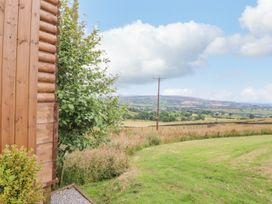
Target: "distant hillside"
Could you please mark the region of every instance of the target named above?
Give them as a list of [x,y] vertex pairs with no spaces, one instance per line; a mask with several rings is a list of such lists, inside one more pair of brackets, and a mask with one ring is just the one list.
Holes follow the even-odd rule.
[[[235,109],[252,108],[256,109],[257,108],[272,108],[272,106],[267,104],[260,104],[242,103],[225,101],[209,100],[197,98],[180,96],[161,96],[161,104],[162,108],[176,108],[185,109],[189,108],[206,109],[218,109],[216,108],[223,109]],[[120,101],[122,104],[126,104],[132,106],[151,107],[155,107],[157,99],[156,96],[120,96]]]
[[[171,111],[185,111],[208,110],[217,113],[215,112],[229,113],[236,114],[244,116],[246,115],[253,114],[258,117],[272,117],[272,105],[266,104],[241,103],[235,102],[223,101],[211,100],[207,100],[198,98],[178,96],[161,96],[161,109]],[[120,96],[120,100],[121,104],[127,104],[130,108],[134,108],[142,110],[151,111],[156,109],[156,103],[157,99],[156,96]]]

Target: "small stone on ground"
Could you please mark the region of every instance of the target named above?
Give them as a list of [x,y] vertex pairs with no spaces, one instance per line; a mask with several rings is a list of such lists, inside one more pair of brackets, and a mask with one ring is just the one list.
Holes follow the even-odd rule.
[[51,204],[91,204],[79,191],[74,188],[68,188],[60,191],[54,192],[53,193],[51,197]]

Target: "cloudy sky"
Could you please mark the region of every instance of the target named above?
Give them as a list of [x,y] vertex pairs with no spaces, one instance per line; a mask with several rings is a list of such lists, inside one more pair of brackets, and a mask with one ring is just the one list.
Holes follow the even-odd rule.
[[80,0],[80,14],[86,14],[85,18],[88,22],[88,30],[96,25],[101,29],[103,37],[102,46],[111,61],[109,73],[120,75],[117,85],[119,94],[126,95],[154,95],[156,91],[156,84],[154,78],[159,77],[165,78],[162,83],[162,94],[167,95],[178,95],[199,97],[210,99],[252,102],[272,103],[272,0],[241,0],[237,1],[219,0],[139,0],[135,1],[121,0]]

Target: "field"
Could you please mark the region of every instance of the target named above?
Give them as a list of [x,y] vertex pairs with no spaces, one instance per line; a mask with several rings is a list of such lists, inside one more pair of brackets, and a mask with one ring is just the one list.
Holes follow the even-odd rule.
[[[188,124],[213,123],[240,123],[238,122],[245,123],[251,123],[249,122],[256,123],[271,123],[272,126],[272,119],[268,118],[256,119],[249,119],[245,120],[233,119],[215,118],[209,118],[204,120],[189,121],[185,121],[167,122],[160,122],[159,124],[160,126],[183,125]],[[130,128],[151,127],[156,125],[156,121],[140,120],[125,120],[122,125],[123,127]]]
[[[211,119],[204,120],[190,121],[185,121],[167,122],[162,122],[158,123],[162,126],[173,125],[185,124],[202,123],[222,122],[236,122],[241,120],[229,119],[222,119],[218,118],[218,119],[213,118]],[[126,127],[136,128],[137,127],[146,127],[155,126],[156,124],[156,122],[155,121],[141,120],[127,120],[123,122],[123,126]],[[254,121],[260,121],[260,119],[258,120],[251,120]],[[248,121],[249,120],[244,120],[244,122]]]
[[85,192],[98,203],[135,203],[139,204],[146,203],[201,203],[205,204],[220,203],[272,203],[272,188],[271,186],[272,178],[271,174],[272,170],[272,136],[268,135],[264,136],[259,136],[197,140],[157,146],[144,149],[138,152],[131,157],[131,169],[125,174],[116,179],[87,185],[83,187]]
[[[169,143],[191,140],[198,139],[202,139],[222,137],[244,136],[255,135],[263,135],[272,134],[272,124],[269,124],[272,121],[269,119],[267,120],[262,120],[250,121],[255,123],[244,124],[230,123],[224,124],[220,123],[216,124],[213,123],[203,124],[202,123],[196,124],[193,123],[189,124],[184,123],[179,126],[161,126],[158,132],[156,131],[154,126],[144,126],[145,123],[143,122],[136,123],[134,128],[124,128],[119,132],[115,133],[111,135],[113,143],[118,146],[132,153],[136,151],[145,147],[149,146],[149,139],[157,136],[162,144]],[[262,124],[263,122],[268,122],[268,124]]]

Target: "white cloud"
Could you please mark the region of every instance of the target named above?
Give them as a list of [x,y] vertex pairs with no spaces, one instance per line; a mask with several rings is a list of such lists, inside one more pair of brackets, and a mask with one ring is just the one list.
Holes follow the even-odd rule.
[[272,83],[270,83],[261,88],[256,88],[250,87],[246,88],[241,92],[241,96],[244,101],[257,102],[271,102],[272,100]]
[[239,34],[235,34],[230,36],[222,36],[215,39],[209,46],[206,51],[207,54],[223,54],[227,53],[246,56],[265,56],[272,55],[272,0],[258,0],[256,7],[247,6],[240,18],[240,22],[243,28],[248,29],[249,33],[244,35]]
[[246,28],[253,34],[257,36],[270,35],[272,34],[272,1],[270,0],[258,0],[257,5],[256,7],[248,6],[247,6],[240,19],[241,24]]
[[121,77],[119,81],[127,83],[142,83],[152,81],[152,78],[160,76],[162,77],[171,78],[183,76],[192,72],[194,68],[199,67],[203,62],[203,55],[209,44],[217,37],[221,34],[221,30],[214,26],[192,22],[186,23],[175,23],[156,27],[149,24],[138,21],[123,27],[112,29],[103,33],[103,39],[102,43],[103,49],[105,49],[111,62],[109,71],[113,74],[117,74]]
[[271,55],[272,53],[272,36],[264,36],[266,37],[258,38],[252,38],[250,39],[246,42],[241,44],[240,51],[241,54],[247,56],[264,56]]
[[240,54],[248,56],[259,56],[272,55],[272,0],[258,0],[256,7],[247,6],[240,18],[240,22],[242,26],[248,29],[250,33],[241,40],[240,49]]
[[193,90],[191,89],[186,88],[182,89],[174,89],[170,88],[168,89],[164,89],[162,94],[168,96],[192,96],[193,94]]
[[102,48],[106,51],[108,56],[111,61],[109,68],[109,73],[119,75],[118,83],[125,84],[140,84],[152,81],[152,78],[156,77],[175,78],[190,74],[197,68],[203,65],[207,56],[217,54],[229,54],[245,56],[268,56],[272,55],[272,0],[258,0],[256,7],[251,6],[247,6],[239,19],[242,26],[246,28],[249,32],[243,35],[238,33],[228,36],[224,35],[218,27],[206,24],[200,24],[193,21],[186,23],[176,23],[165,25],[155,26],[139,21],[124,26],[103,32]]
[[252,88],[248,87],[250,88],[246,88],[243,90],[242,91],[241,95],[244,100],[253,101],[257,100],[258,99],[257,94],[257,93],[256,89]]
[[227,37],[220,37],[215,39],[208,47],[205,53],[210,55],[217,54],[225,54],[227,53],[236,55],[251,56],[268,56],[272,54],[272,36],[266,36],[259,38],[256,37],[252,35],[248,35],[242,36],[239,34],[235,34],[235,35]]
[[246,37],[239,34],[235,34],[231,36],[222,36],[218,37],[213,41],[211,43],[207,48],[206,50],[206,54],[212,55],[215,54],[224,54],[228,53],[237,54],[241,53],[241,45],[244,44],[249,41],[249,36]]

